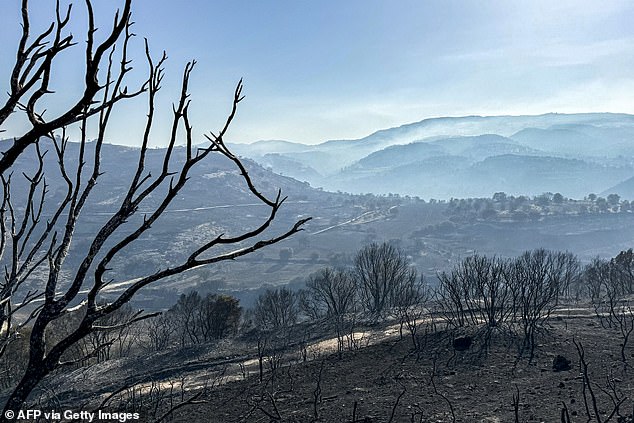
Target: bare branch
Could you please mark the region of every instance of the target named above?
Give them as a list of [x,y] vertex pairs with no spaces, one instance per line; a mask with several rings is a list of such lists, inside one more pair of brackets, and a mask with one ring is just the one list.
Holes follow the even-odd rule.
[[[31,41],[28,2],[22,0],[22,33],[10,84],[9,100],[0,110],[0,126],[15,109],[24,113],[30,126],[0,156],[0,177],[3,193],[0,209],[0,258],[5,257],[5,277],[0,282],[0,327],[7,328],[0,343],[0,355],[22,324],[31,325],[27,366],[22,378],[8,398],[4,409],[19,410],[39,382],[59,366],[74,364],[78,360],[62,361],[65,352],[85,337],[97,336],[101,343],[92,353],[100,357],[110,346],[101,338],[104,333],[120,330],[157,314],[129,313],[123,321],[103,321],[131,300],[141,288],[165,278],[202,266],[235,259],[281,241],[302,230],[309,218],[299,220],[289,227],[274,234],[266,234],[286,199],[279,190],[272,200],[258,190],[244,165],[226,146],[223,139],[236,114],[238,104],[244,99],[242,80],[236,85],[231,110],[217,135],[207,136],[211,145],[194,152],[193,128],[189,119],[190,96],[187,88],[196,61],[187,62],[183,72],[180,95],[173,109],[170,132],[158,174],[153,176],[146,171],[146,158],[155,115],[155,101],[163,79],[166,54],[153,61],[146,40],[145,51],[149,72],[145,80],[134,90],[127,89],[126,78],[132,68],[128,53],[132,37],[130,12],[131,0],[125,0],[123,9],[115,14],[112,25],[102,42],[98,41],[92,0],[85,0],[87,15],[84,86],[82,96],[51,120],[40,105],[43,99],[52,98],[53,91],[49,86],[60,53],[74,45],[72,36],[67,31],[71,16],[71,7],[61,11],[58,1],[54,22]],[[114,278],[106,275],[128,247],[142,238],[182,193],[195,168],[214,153],[229,159],[239,171],[249,193],[269,209],[268,215],[252,229],[229,235],[221,235],[192,246],[180,263],[142,276],[132,282],[110,303],[101,302],[99,296]],[[148,110],[137,164],[129,185],[117,209],[95,233],[87,249],[72,249],[75,232],[102,172],[102,147],[107,140],[111,116],[119,102],[144,93],[148,95]],[[26,201],[23,208],[11,195],[14,188],[12,170],[16,161],[26,150],[35,157],[35,171],[25,171]],[[53,322],[85,306],[85,310],[75,314],[80,320],[67,335],[52,344],[45,337]],[[61,194],[50,206],[48,188],[54,176],[62,184]],[[78,148],[70,148],[67,133],[77,127],[81,130]],[[184,135],[186,148],[185,161],[174,157],[175,147]],[[152,202],[142,220],[133,219],[151,198]],[[89,125],[97,127],[96,142],[88,142]],[[29,313],[25,321],[14,323],[16,310]],[[66,263],[70,253],[78,255],[72,266]],[[51,163],[56,169],[52,175],[47,172]],[[198,395],[182,404],[196,403]],[[52,157],[45,154],[49,142]]]

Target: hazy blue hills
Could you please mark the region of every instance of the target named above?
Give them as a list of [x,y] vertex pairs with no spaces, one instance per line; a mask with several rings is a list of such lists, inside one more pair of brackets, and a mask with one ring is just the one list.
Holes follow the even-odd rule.
[[[278,153],[270,153],[262,156],[258,159],[259,163],[266,168],[275,169],[276,172],[282,175],[291,175],[296,179],[302,181],[315,181],[320,180],[322,176],[316,170],[306,163],[311,160],[303,161],[294,157],[291,155],[285,155]],[[317,153],[312,158],[313,160],[318,159],[319,154]]]
[[434,118],[379,131],[357,140],[334,140],[315,145],[264,141],[236,147],[243,156],[251,158],[275,171],[328,189],[353,192],[394,193],[440,198],[480,195],[487,196],[501,190],[518,195],[536,195],[545,192],[559,192],[570,197],[582,197],[591,192],[602,192],[616,186],[623,190],[624,198],[630,195],[620,183],[634,176],[634,116],[626,114],[598,113],[577,114],[547,114],[535,116],[475,116]]
[[509,154],[490,156],[482,161],[474,162],[466,157],[448,155],[431,157],[427,159],[391,167],[371,170],[363,167],[352,167],[331,178],[333,186],[338,186],[345,191],[357,193],[370,192],[379,194],[400,193],[424,194],[430,198],[445,198],[448,193],[457,198],[490,196],[492,192],[500,192],[537,194],[545,192],[560,192],[571,198],[582,198],[589,193],[597,193],[603,191],[605,186],[612,186],[632,174],[631,168],[610,166],[586,162],[581,160],[544,156],[528,156]]
[[522,143],[548,152],[569,155],[583,155],[603,157],[605,156],[632,155],[634,135],[634,126],[629,125],[621,126],[568,125],[558,125],[546,129],[534,128],[528,128],[514,134],[511,138]]
[[582,198],[589,193],[601,192],[605,188],[632,175],[632,168],[608,166],[573,159],[567,159],[556,157],[549,157],[505,155],[488,158],[472,166],[465,175],[473,186],[486,187],[495,191],[516,192],[520,186],[525,192],[533,194],[548,192],[560,192],[571,198]]
[[506,154],[544,155],[544,152],[526,147],[511,139],[493,134],[447,138],[429,142],[421,141],[403,145],[391,146],[373,153],[359,160],[356,165],[351,166],[352,170],[359,167],[367,169],[392,167],[425,160],[435,157],[444,156],[458,156],[472,161],[481,160],[491,156]]
[[[529,145],[534,148],[550,153],[569,155],[582,154],[589,155],[593,155],[601,152],[601,149],[605,147],[601,141],[604,137],[592,135],[583,130],[558,127],[544,129],[538,128],[527,128],[520,131],[511,137],[524,145]],[[585,129],[589,128],[586,125]]]
[[329,181],[332,187],[340,187],[343,191],[355,193],[372,193],[381,194],[426,192],[428,198],[442,198],[446,192],[466,192],[462,187],[456,186],[462,178],[456,176],[470,163],[465,157],[445,155],[407,163],[399,166],[395,166],[380,170],[376,169],[365,169],[361,167],[353,167],[336,176],[331,177]]
[[393,167],[397,164],[405,164],[427,159],[433,157],[447,155],[447,150],[441,146],[430,143],[417,142],[411,144],[392,146],[372,153],[358,161],[358,167],[369,169],[374,168],[380,168]]

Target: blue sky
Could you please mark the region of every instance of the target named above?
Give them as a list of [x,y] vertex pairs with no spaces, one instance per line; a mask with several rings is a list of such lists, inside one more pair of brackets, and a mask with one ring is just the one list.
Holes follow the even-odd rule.
[[[192,79],[192,122],[198,135],[218,128],[229,108],[233,87],[240,77],[244,77],[246,98],[229,135],[230,141],[247,142],[263,139],[283,139],[307,143],[366,136],[373,131],[431,117],[442,116],[602,111],[634,113],[634,3],[627,1],[382,1],[367,0],[325,1],[286,0],[228,1],[185,0],[179,1],[138,0],[133,4],[137,48],[146,36],[156,56],[164,49],[168,52],[167,76],[161,96],[164,111],[157,130],[166,127],[171,103],[177,93],[181,67],[192,57],[199,61]],[[56,93],[49,101],[50,113],[75,97],[82,66],[81,45],[61,59],[53,83]],[[145,102],[138,100],[123,107],[109,135],[111,142],[136,145]],[[19,29],[18,0],[7,0],[1,5],[0,58],[13,57]],[[34,26],[43,27],[50,18],[52,1],[32,0]],[[84,3],[78,1],[73,10],[74,23],[73,32],[78,40],[84,39]],[[116,1],[94,0],[104,28],[111,19]],[[133,49],[137,75],[142,76],[146,69],[139,48]],[[10,60],[0,60],[0,79],[7,82]],[[9,135],[19,134],[20,122],[16,120],[7,127]],[[161,145],[163,136],[158,130],[153,142]]]

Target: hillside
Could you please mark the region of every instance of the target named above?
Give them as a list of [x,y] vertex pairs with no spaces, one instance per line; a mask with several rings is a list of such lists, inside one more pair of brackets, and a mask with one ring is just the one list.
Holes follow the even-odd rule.
[[[581,365],[572,341],[573,337],[585,347],[590,379],[604,388],[612,379],[619,399],[627,397],[620,415],[631,416],[631,386],[615,374],[623,375],[622,365],[618,363],[618,345],[590,319],[575,316],[553,323],[547,338],[541,343],[538,355],[531,364],[520,358],[503,334],[497,335],[489,349],[482,345],[474,345],[469,351],[457,352],[450,345],[456,334],[446,330],[421,336],[424,348],[413,352],[409,338],[399,339],[395,336],[378,344],[345,353],[341,358],[324,352],[311,363],[293,365],[278,370],[278,377],[259,385],[254,377],[224,385],[210,391],[205,397],[210,403],[176,412],[175,422],[185,422],[207,416],[218,422],[238,422],[247,419],[266,421],[266,413],[279,413],[280,421],[297,422],[309,421],[317,416],[317,421],[400,422],[513,422],[516,412],[521,422],[558,422],[564,405],[572,417],[585,416],[583,385],[577,368]],[[607,392],[597,387],[596,394],[600,410],[606,418],[614,407]],[[571,360],[571,369],[563,371],[553,371],[553,361],[557,355]],[[514,395],[517,395],[517,412],[514,406]]]
[[[238,297],[246,307],[267,287],[288,284],[300,286],[307,276],[325,266],[349,264],[360,247],[374,241],[388,241],[402,248],[420,271],[430,278],[453,262],[475,251],[509,256],[534,247],[561,248],[574,252],[587,261],[598,255],[609,256],[629,247],[634,236],[633,214],[627,209],[615,212],[581,214],[577,209],[571,214],[554,207],[552,211],[537,212],[527,203],[517,209],[517,219],[480,220],[480,210],[470,211],[476,217],[458,220],[446,202],[430,202],[399,196],[352,195],[326,192],[263,168],[253,161],[245,160],[256,185],[269,195],[274,195],[279,187],[288,197],[271,230],[278,233],[304,215],[312,217],[304,232],[286,241],[231,263],[192,271],[141,291],[134,301],[149,310],[167,308],[180,293],[194,288],[202,292],[227,292]],[[115,282],[107,290],[113,295],[135,277],[177,263],[191,246],[224,232],[228,234],[247,229],[264,219],[264,208],[255,206],[235,169],[227,161],[213,158],[193,174],[189,187],[146,237],[129,247],[127,255],[115,264],[111,274]],[[349,179],[338,181],[346,190],[356,192],[390,192],[392,182],[413,191],[423,189],[440,197],[449,190],[459,191],[468,196],[490,197],[485,191],[503,191],[511,186],[514,178],[527,177],[536,190],[559,186],[548,172],[554,167],[564,168],[571,179],[578,178],[590,191],[607,178],[618,181],[622,170],[587,164],[583,161],[542,156],[499,156],[479,162],[465,156],[447,154],[383,169],[359,165],[348,169]],[[128,183],[137,159],[137,149],[105,144],[102,175],[75,232],[73,251],[65,264],[70,272],[99,227],[116,207]],[[64,192],[60,177],[48,177],[50,205],[59,200]],[[420,148],[421,155],[438,152],[441,147],[433,143],[395,147],[385,152],[400,154],[400,148]],[[148,167],[156,169],[160,165],[161,149],[148,151]],[[455,141],[468,151],[480,138]],[[28,170],[34,163],[26,155],[18,163],[19,168]],[[49,155],[47,165],[51,176],[57,173]],[[22,207],[24,192],[14,195],[14,201]],[[27,288],[36,286],[40,276],[36,273]],[[489,146],[497,146],[501,140],[490,136]],[[381,164],[381,154],[377,153],[373,166]],[[13,183],[23,181],[17,172]],[[282,250],[292,255],[283,260]],[[69,156],[76,145],[69,143]],[[184,153],[177,148],[175,159]]]
[[[601,413],[611,413],[613,401],[632,396],[621,354],[632,356],[632,346],[595,314],[595,308],[569,296],[589,291],[578,284],[587,279],[579,274],[562,304],[551,301],[554,310],[541,317],[534,356],[528,357],[526,342],[521,336],[521,314],[508,313],[516,322],[498,326],[463,325],[449,331],[448,314],[434,302],[405,312],[425,313],[412,321],[396,306],[381,320],[362,313],[347,315],[343,332],[332,331],[333,321],[302,315],[297,324],[280,329],[259,326],[256,312],[246,312],[227,335],[212,342],[185,341],[186,332],[177,333],[175,328],[191,328],[191,322],[176,320],[184,326],[164,327],[158,317],[121,333],[109,356],[69,364],[46,379],[36,401],[43,404],[137,414],[150,423],[184,400],[173,413],[174,422],[311,421],[413,421],[507,422],[517,413],[523,421],[556,421],[564,404],[573,416],[584,416],[584,386],[575,369],[582,363],[572,339],[587,347],[588,377],[605,389],[597,392]],[[171,308],[185,291],[236,297],[236,307],[251,308],[266,290],[284,285],[297,291],[317,269],[350,267],[358,250],[372,242],[384,242],[399,249],[426,287],[438,286],[439,275],[475,253],[506,259],[540,247],[577,254],[576,272],[597,257],[611,257],[632,246],[634,213],[630,203],[598,198],[571,201],[558,193],[528,198],[498,193],[492,198],[455,199],[448,202],[406,197],[329,193],[275,173],[245,159],[255,184],[270,196],[280,187],[289,198],[272,229],[277,232],[304,215],[313,217],[305,232],[283,243],[231,263],[199,269],[140,292],[130,306],[148,311]],[[222,233],[244,230],[265,217],[249,196],[236,170],[226,160],[212,160],[193,174],[189,188],[150,235],[113,266],[110,294],[115,293],[140,273],[167,266],[183,257],[186,247]],[[496,190],[495,178],[510,168],[506,178],[532,178],[533,183],[546,183],[553,169],[572,178],[621,177],[606,171],[606,166],[575,159],[537,155],[502,154],[480,160],[464,153],[480,147],[497,150],[515,146],[513,141],[490,135],[455,139],[443,156],[436,156],[435,144],[420,149],[421,158],[431,151],[432,156],[391,169],[414,186],[423,182],[405,174],[424,168],[430,188],[448,173],[474,184],[463,189],[486,183]],[[79,253],[121,199],[139,151],[111,145],[103,147],[105,172],[76,233],[75,252]],[[560,354],[572,361],[571,369],[553,372],[553,359]],[[147,168],[159,168],[162,150],[151,150]],[[475,341],[465,350],[457,350],[455,340],[469,335]],[[50,181],[51,202],[62,194],[62,183]],[[22,365],[25,355],[18,361],[9,356],[7,368]],[[27,170],[32,164],[25,155],[17,166]],[[60,333],[73,326],[60,318]],[[175,150],[175,160],[183,159],[183,150]],[[167,332],[165,344],[154,343]],[[79,254],[70,254],[69,267]],[[16,349],[28,340],[20,337]],[[60,336],[55,327],[50,337]],[[104,342],[97,337],[86,342]],[[25,199],[15,196],[16,205]]]
[[[127,247],[127,253],[113,263],[113,285],[106,290],[113,293],[126,286],[127,281],[146,273],[170,266],[182,259],[193,247],[224,232],[227,236],[251,229],[267,219],[268,211],[254,200],[238,170],[229,160],[212,155],[192,172],[188,185],[148,233],[137,242]],[[288,198],[271,227],[269,237],[285,230],[303,216],[312,216],[313,220],[306,230],[315,231],[330,226],[334,213],[341,219],[351,218],[361,213],[349,196],[330,193],[314,189],[307,184],[274,173],[246,159],[244,163],[257,188],[274,199],[279,189]],[[64,265],[69,273],[76,267],[97,231],[117,208],[127,189],[138,159],[138,149],[112,145],[103,145],[102,173],[76,228],[70,256]],[[276,265],[280,264],[279,251],[283,248],[295,247],[298,253],[302,252],[295,239],[291,245],[280,245],[267,251],[272,257],[256,256],[262,263],[246,277],[240,276],[225,266],[216,266],[212,276],[203,268],[169,280],[154,289],[145,290],[136,300],[143,303],[152,297],[151,308],[162,307],[180,292],[198,284],[217,286],[219,282],[237,287],[259,286],[266,283],[287,283],[301,273],[293,264],[282,263],[279,267],[280,273],[275,273]],[[44,163],[48,193],[46,199],[44,216],[50,216],[53,207],[61,201],[66,193],[66,185],[59,172],[53,152],[49,151]],[[12,200],[17,212],[23,210],[26,200],[26,180],[20,173],[32,174],[35,162],[30,150],[18,159],[12,180],[13,190]],[[156,174],[162,165],[164,149],[149,149],[146,158],[146,172]],[[122,237],[143,218],[143,213],[160,199],[154,195],[141,204],[138,216],[130,221],[118,236]],[[312,251],[304,251],[305,257],[296,265],[301,268],[315,268],[318,264],[309,258]],[[78,144],[68,143],[66,157],[77,157]],[[36,272],[23,289],[38,286],[40,276]],[[173,160],[177,162],[184,159],[184,148],[175,148]],[[72,169],[77,165],[70,160],[66,164],[67,169]],[[387,202],[382,206],[386,211],[390,206]],[[92,165],[89,156],[86,167]],[[45,145],[50,151],[52,146]]]

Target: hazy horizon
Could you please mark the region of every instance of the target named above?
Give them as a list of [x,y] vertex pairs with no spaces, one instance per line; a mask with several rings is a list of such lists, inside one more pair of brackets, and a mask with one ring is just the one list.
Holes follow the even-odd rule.
[[314,146],[331,141],[352,141],[366,138],[377,133],[385,130],[398,128],[421,123],[427,121],[447,119],[482,118],[493,118],[508,117],[512,118],[527,117],[538,117],[552,115],[589,115],[593,114],[600,115],[625,115],[634,117],[634,113],[610,112],[593,111],[593,112],[580,111],[578,112],[549,112],[530,114],[499,114],[483,115],[479,114],[459,115],[436,116],[426,117],[418,120],[405,122],[390,127],[380,128],[368,133],[363,134],[358,137],[352,138],[336,138],[323,140],[312,143],[307,143],[290,139],[261,139],[242,141],[238,141],[228,140],[229,143],[236,144],[242,144],[247,145],[264,142],[286,142],[310,146]]
[[[191,81],[192,104],[191,119],[197,139],[220,126],[229,110],[233,87],[243,76],[246,97],[226,139],[239,143],[276,139],[312,144],[334,139],[356,139],[383,129],[438,116],[493,115],[534,115],[546,113],[597,112],[634,113],[634,105],[630,93],[634,87],[634,31],[630,24],[634,15],[634,4],[624,1],[597,2],[534,2],[523,4],[503,2],[425,2],[405,1],[397,4],[378,1],[337,3],[275,2],[234,2],[219,4],[195,0],[186,7],[170,2],[134,2],[133,14],[135,38],[131,50],[135,82],[146,74],[141,41],[146,36],[155,57],[165,48],[169,57],[158,116],[169,118],[170,104],[177,94],[181,70],[187,60],[199,60]],[[72,29],[77,46],[64,54],[52,76],[51,87],[57,92],[41,102],[50,115],[77,96],[78,86],[74,82],[82,78],[85,7],[79,3],[73,7]],[[142,131],[137,121],[145,114],[145,100],[138,99],[126,105],[109,134],[109,143],[136,145]],[[18,2],[3,5],[3,24],[0,28],[3,55],[12,54],[20,35]],[[33,34],[47,26],[54,4],[31,6]],[[120,2],[109,2],[95,5],[102,36]],[[17,118],[7,126],[6,136],[17,134],[24,125]],[[158,119],[156,134],[165,132],[168,119]],[[0,77],[8,77],[10,61],[0,64]]]

